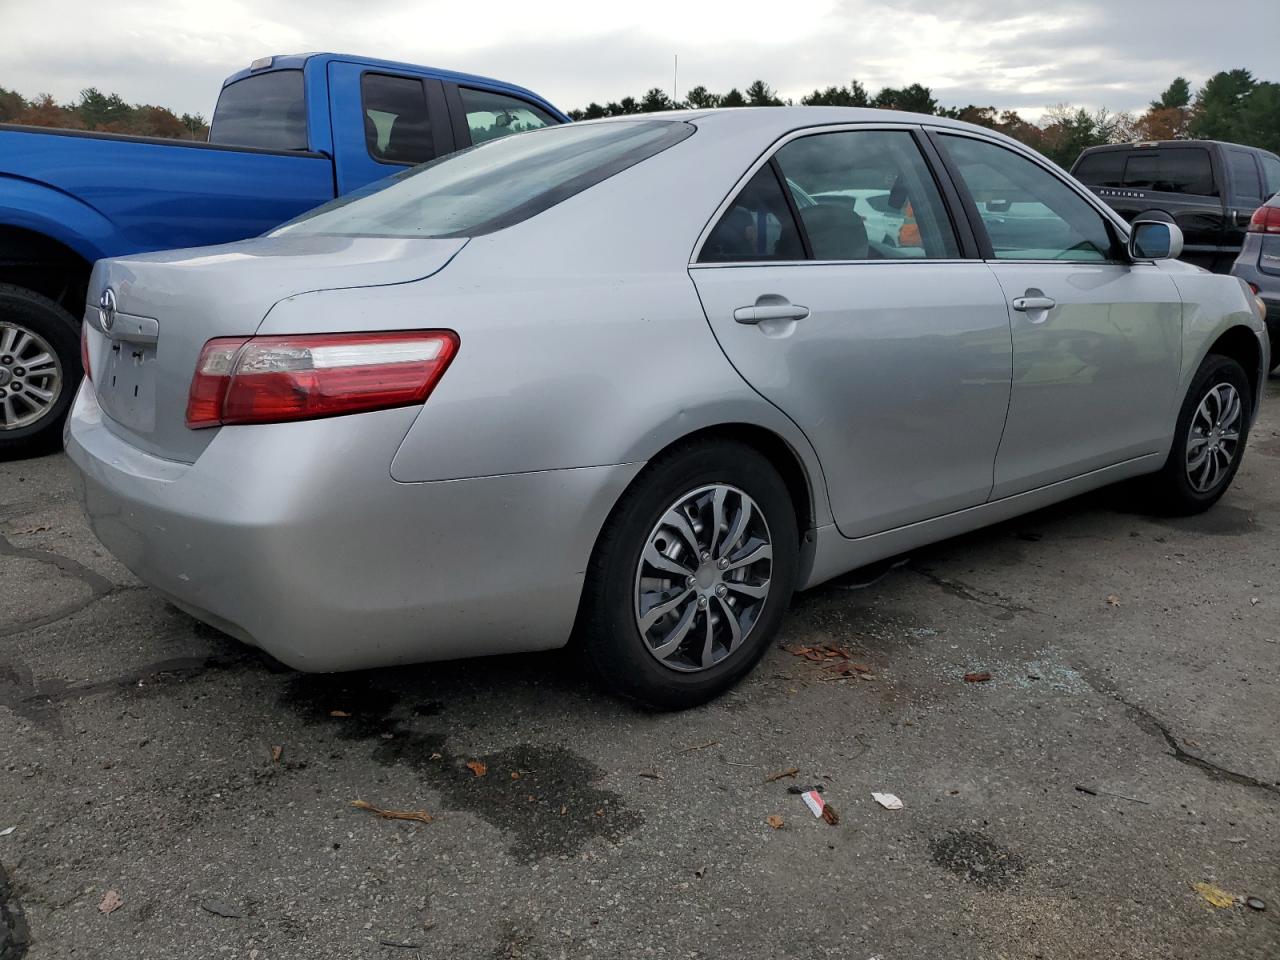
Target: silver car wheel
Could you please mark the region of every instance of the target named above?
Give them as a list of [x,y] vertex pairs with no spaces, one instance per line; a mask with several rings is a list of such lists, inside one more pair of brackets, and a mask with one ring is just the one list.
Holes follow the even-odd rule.
[[0,321],[0,431],[15,430],[32,425],[48,414],[57,403],[64,381],[62,368],[55,351],[45,339],[29,329],[8,321]]
[[1227,473],[1238,452],[1241,434],[1242,401],[1236,389],[1231,383],[1220,383],[1211,387],[1200,403],[1191,421],[1186,444],[1186,474],[1191,487],[1198,493],[1206,493],[1213,489]]
[[772,544],[767,520],[757,504],[743,491],[725,484],[711,484],[686,493],[666,510],[645,541],[635,580],[635,621],[648,652],[665,666],[683,672],[696,672],[714,667],[739,650],[759,619],[769,595],[772,570]]

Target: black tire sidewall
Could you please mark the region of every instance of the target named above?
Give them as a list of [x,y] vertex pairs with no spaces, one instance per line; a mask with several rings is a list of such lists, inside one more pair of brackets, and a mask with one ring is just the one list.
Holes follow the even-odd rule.
[[0,319],[18,325],[40,336],[53,348],[62,367],[62,385],[61,392],[51,410],[37,422],[16,430],[0,432],[0,460],[56,448],[60,444],[62,426],[82,377],[78,324],[70,314],[54,302],[36,293],[9,285],[0,285]]
[[[1178,416],[1171,451],[1160,476],[1161,492],[1167,508],[1180,512],[1199,512],[1214,504],[1229,488],[1243,460],[1253,411],[1253,390],[1247,375],[1238,362],[1226,356],[1211,353],[1203,361],[1188,391]],[[1226,382],[1236,389],[1242,403],[1240,437],[1236,453],[1225,474],[1211,490],[1202,493],[1192,487],[1185,467],[1188,435],[1192,420],[1199,405],[1211,388]]]
[[[692,444],[650,464],[619,503],[607,523],[593,560],[584,597],[584,649],[599,678],[609,687],[652,709],[679,709],[702,703],[729,689],[754,667],[776,634],[794,591],[799,551],[799,536],[793,504],[783,479],[764,457],[748,446],[730,441],[706,441]],[[662,665],[646,650],[633,616],[635,576],[644,544],[663,513],[686,493],[713,483],[729,484],[747,493],[765,515],[773,548],[772,584],[764,609],[739,651],[708,670],[688,674]]]

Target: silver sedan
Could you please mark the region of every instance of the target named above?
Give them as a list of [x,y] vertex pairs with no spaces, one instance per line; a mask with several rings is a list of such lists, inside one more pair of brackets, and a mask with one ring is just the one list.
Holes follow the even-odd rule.
[[[994,132],[944,119],[862,109],[775,108],[640,116],[552,128],[485,144],[313,211],[258,240],[98,263],[91,278],[84,345],[86,377],[68,422],[67,443],[96,535],[135,573],[181,608],[301,670],[326,671],[558,647],[570,641],[610,688],[657,708],[687,707],[723,691],[749,671],[776,632],[793,593],[851,569],[1117,481],[1141,477],[1153,508],[1202,511],[1222,496],[1240,464],[1270,358],[1259,306],[1242,283],[1176,262],[1182,237],[1167,223],[1126,224],[1056,166]],[[867,228],[852,199],[874,190],[899,225],[889,239]]]

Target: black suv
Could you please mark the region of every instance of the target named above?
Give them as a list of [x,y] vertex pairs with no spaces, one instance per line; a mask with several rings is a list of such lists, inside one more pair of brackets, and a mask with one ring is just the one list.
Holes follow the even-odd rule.
[[1138,216],[1175,222],[1182,230],[1185,242],[1182,259],[1220,273],[1228,272],[1239,253],[1252,215],[1270,196],[1280,190],[1280,157],[1258,148],[1215,141],[1191,140],[1131,143],[1093,147],[1083,151],[1070,172],[1131,223]]

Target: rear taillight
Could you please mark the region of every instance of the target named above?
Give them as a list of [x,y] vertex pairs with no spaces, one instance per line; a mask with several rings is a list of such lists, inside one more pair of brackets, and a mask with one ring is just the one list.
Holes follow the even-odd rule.
[[223,425],[278,422],[334,416],[422,403],[426,400],[458,349],[458,336],[450,331],[396,331],[375,333],[309,335],[210,339],[199,356],[190,390],[186,418],[187,426],[193,429]]
[[1280,206],[1269,205],[1260,207],[1255,211],[1250,221],[1248,233],[1280,234]]
[[92,375],[90,361],[90,355],[88,343],[88,324],[81,324],[81,357],[83,372],[86,379],[92,381]]

